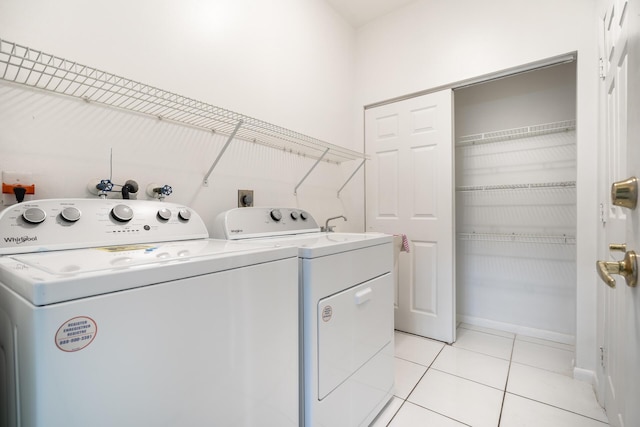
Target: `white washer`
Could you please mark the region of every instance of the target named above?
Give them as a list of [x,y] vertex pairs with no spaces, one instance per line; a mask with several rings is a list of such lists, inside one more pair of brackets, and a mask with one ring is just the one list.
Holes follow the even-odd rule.
[[294,248],[274,248],[210,239],[201,218],[187,207],[156,201],[81,199],[39,200],[12,206],[0,213],[0,324],[0,427],[104,427],[299,426],[299,354],[297,252]]
[[213,237],[267,244],[292,245],[298,248],[301,298],[301,322],[303,334],[303,380],[304,418],[306,427],[367,426],[393,396],[394,378],[393,312],[394,308],[392,269],[393,265],[392,237],[384,234],[322,232],[311,215],[301,209],[269,208],[235,208],[219,215],[214,224]]

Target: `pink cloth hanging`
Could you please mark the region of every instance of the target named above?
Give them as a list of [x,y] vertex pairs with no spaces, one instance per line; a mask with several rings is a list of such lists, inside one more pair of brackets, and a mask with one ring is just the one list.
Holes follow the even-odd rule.
[[408,252],[406,253],[410,252],[410,247],[408,239],[406,235],[404,234],[397,234],[394,236],[400,236],[402,239],[401,251]]

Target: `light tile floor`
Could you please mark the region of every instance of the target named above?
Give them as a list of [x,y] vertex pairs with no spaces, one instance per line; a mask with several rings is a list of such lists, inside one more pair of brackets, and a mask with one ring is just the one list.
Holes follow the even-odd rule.
[[461,324],[457,331],[457,342],[451,345],[400,332],[395,333],[396,388],[394,397],[371,425],[371,427],[459,426],[498,427],[608,427],[607,416],[597,402],[591,385],[571,378],[574,350],[572,346],[469,325]]

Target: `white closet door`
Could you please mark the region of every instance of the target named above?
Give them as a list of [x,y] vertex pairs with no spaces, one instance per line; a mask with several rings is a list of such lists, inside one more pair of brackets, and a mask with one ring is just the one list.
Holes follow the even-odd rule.
[[455,340],[454,232],[453,197],[452,93],[449,89],[425,95],[369,109],[365,112],[365,151],[372,157],[366,168],[366,230],[395,234],[406,234],[410,242],[410,253],[400,253],[397,269],[397,283],[395,291],[395,329],[451,343]]

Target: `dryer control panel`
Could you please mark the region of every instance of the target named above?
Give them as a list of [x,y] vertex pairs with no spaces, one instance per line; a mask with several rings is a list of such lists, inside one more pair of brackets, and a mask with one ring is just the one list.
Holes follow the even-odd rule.
[[198,214],[186,206],[166,202],[143,200],[90,199],[46,199],[21,203],[8,207],[0,213],[0,254],[9,254],[131,244],[199,239],[208,237],[208,232],[204,223]]
[[223,239],[235,240],[260,237],[279,236],[317,232],[321,231],[316,221],[308,212],[301,209],[293,208],[250,207],[232,209],[221,213],[217,216],[214,224],[213,237]]

